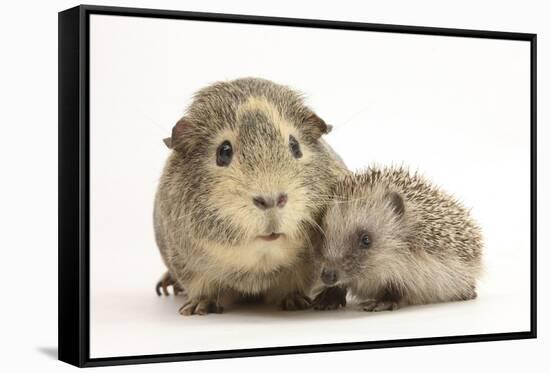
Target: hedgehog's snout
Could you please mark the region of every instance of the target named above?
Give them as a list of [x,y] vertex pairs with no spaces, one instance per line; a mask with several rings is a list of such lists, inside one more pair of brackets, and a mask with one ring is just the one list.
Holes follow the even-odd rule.
[[335,284],[338,280],[338,271],[332,268],[324,268],[322,271],[321,275],[321,279],[325,285],[331,286]]

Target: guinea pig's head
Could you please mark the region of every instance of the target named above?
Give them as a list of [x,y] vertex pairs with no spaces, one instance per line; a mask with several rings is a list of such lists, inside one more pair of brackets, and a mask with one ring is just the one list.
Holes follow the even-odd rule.
[[320,280],[327,286],[344,285],[366,278],[383,276],[384,271],[388,271],[388,265],[407,249],[406,238],[409,231],[406,217],[407,211],[403,197],[398,193],[383,185],[363,185],[355,176],[351,176],[336,185],[334,199],[329,205],[323,220],[323,227],[325,235],[323,242],[316,247],[315,254],[316,266],[319,271]]
[[175,125],[168,143],[174,150],[171,172],[183,190],[185,209],[182,213],[191,215],[194,228],[201,237],[229,245],[235,245],[257,240],[269,242],[281,239],[304,240],[310,230],[317,225],[328,191],[337,178],[335,159],[320,140],[322,135],[329,132],[330,127],[303,103],[301,96],[289,88],[262,79],[240,79],[234,81],[217,83],[198,92],[184,117]]

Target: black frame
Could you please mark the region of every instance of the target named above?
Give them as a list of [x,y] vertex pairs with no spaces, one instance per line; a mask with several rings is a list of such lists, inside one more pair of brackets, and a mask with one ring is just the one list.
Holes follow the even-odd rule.
[[[536,242],[537,219],[536,130],[537,93],[536,70],[536,34],[410,26],[334,21],[190,12],[166,10],[81,5],[59,13],[59,165],[59,220],[58,273],[59,307],[58,322],[59,360],[81,367],[193,360],[349,350],[410,346],[536,338],[537,323]],[[90,358],[89,349],[89,228],[88,221],[89,199],[89,52],[89,17],[93,14],[208,21],[236,23],[366,31],[529,41],[531,48],[531,159],[531,323],[529,331],[518,332],[346,343],[233,350],[186,353],[96,358]]]

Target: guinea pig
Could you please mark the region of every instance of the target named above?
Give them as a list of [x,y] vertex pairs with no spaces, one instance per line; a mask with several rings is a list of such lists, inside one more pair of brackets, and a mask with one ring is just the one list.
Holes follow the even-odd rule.
[[320,239],[320,224],[329,191],[337,180],[346,173],[345,164],[320,137],[330,131],[330,127],[305,105],[301,94],[287,87],[256,77],[216,83],[198,91],[184,115],[173,128],[171,137],[165,141],[172,150],[163,171],[154,202],[154,225],[157,244],[168,271],[157,285],[157,292],[172,284],[176,292],[184,290],[188,298],[179,311],[183,315],[221,313],[224,306],[245,298],[259,298],[268,303],[277,303],[285,310],[303,309],[310,306],[309,294],[313,281],[312,248]]
[[433,185],[417,174],[412,175],[404,168],[369,169],[365,172],[348,175],[336,184],[332,193],[334,201],[329,204],[322,225],[326,239],[317,247],[315,256],[320,278],[326,288],[314,299],[314,309],[334,309],[346,305],[346,293],[357,298],[365,311],[391,310],[407,305],[472,299],[476,297],[476,283],[481,271],[482,238],[480,229],[467,210],[455,198]]

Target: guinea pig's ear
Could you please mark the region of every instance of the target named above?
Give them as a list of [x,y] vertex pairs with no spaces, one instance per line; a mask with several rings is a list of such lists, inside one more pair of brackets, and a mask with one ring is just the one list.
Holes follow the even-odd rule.
[[185,133],[189,128],[189,122],[185,117],[180,119],[172,129],[171,136],[162,140],[169,149],[173,149],[177,148],[180,143],[181,145],[181,139],[185,137]]
[[320,138],[324,134],[328,134],[332,130],[332,126],[327,124],[324,120],[319,117],[314,113],[312,113],[304,120],[304,131],[309,134],[316,139]]
[[389,192],[386,196],[389,202],[391,207],[396,214],[400,217],[405,213],[405,205],[404,201],[402,197],[399,193],[395,192]]
[[172,144],[171,137],[168,137],[163,139],[164,144],[168,147],[167,148],[171,149],[172,148]]

